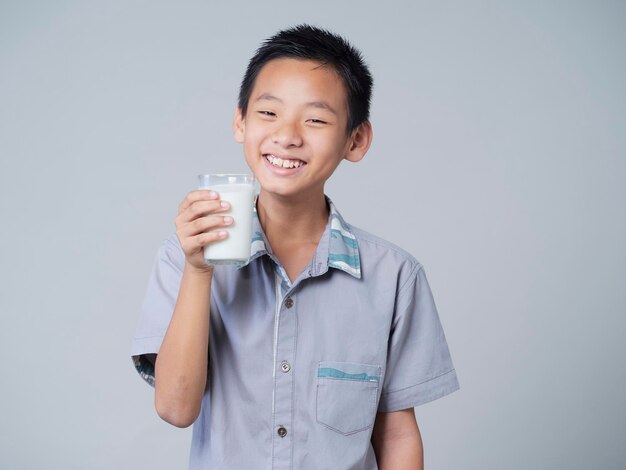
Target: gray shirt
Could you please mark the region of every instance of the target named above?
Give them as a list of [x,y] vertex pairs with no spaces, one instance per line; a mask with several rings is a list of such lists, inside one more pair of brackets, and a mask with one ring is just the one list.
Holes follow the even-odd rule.
[[[459,386],[437,310],[422,265],[403,249],[346,223],[328,197],[329,221],[310,264],[292,284],[268,244],[256,214],[253,220],[252,256],[244,267],[216,266],[212,282],[208,379],[200,414],[193,426],[189,470],[229,469],[373,470],[378,468],[370,440],[376,413],[396,411],[420,405],[458,390]],[[150,278],[132,348],[134,366],[146,381],[154,386],[154,368],[145,355],[158,353],[176,302],[184,264],[184,254],[175,234],[162,243]]]

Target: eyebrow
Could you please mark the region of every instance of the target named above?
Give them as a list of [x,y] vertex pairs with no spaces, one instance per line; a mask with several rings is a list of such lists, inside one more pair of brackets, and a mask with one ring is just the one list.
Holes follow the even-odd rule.
[[[336,110],[325,101],[313,101],[305,104],[306,107],[310,107],[327,110],[337,116],[338,114]],[[280,103],[284,103],[281,99],[275,96],[268,93],[263,93],[254,101],[257,102],[262,100],[275,101]]]
[[282,104],[282,100],[268,93],[264,93],[260,95],[255,101],[256,102],[263,100],[267,100],[281,102]]
[[314,101],[312,102],[306,103],[306,107],[311,107],[328,110],[328,111],[337,116],[338,114],[334,109],[334,108],[330,106],[327,102],[323,101]]

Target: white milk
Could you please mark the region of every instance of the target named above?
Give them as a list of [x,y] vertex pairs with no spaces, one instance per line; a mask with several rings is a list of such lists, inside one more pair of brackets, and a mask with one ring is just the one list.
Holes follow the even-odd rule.
[[230,215],[233,219],[233,223],[228,226],[219,227],[215,230],[225,230],[229,233],[225,239],[212,242],[204,247],[204,257],[208,264],[243,264],[249,259],[251,252],[252,223],[254,196],[254,186],[250,184],[227,184],[223,185],[215,185],[208,188],[218,192],[220,199],[229,202],[231,207],[228,211],[216,213],[215,215]]

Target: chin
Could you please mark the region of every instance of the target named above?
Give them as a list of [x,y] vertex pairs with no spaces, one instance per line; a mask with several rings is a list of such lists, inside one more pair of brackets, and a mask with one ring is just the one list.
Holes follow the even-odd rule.
[[265,186],[261,185],[262,191],[268,194],[271,194],[275,196],[284,197],[292,197],[296,194],[298,194],[298,191],[291,190],[287,188],[276,185],[270,185]]

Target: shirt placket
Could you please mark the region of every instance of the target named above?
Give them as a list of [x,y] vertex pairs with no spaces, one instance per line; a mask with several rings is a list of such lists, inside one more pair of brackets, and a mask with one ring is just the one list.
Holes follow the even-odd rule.
[[274,391],[272,443],[272,470],[292,469],[294,435],[293,422],[294,387],[293,366],[295,361],[297,325],[296,308],[296,299],[293,293],[293,286],[287,288],[285,295],[281,294],[281,278],[277,273],[276,278],[277,287],[276,292],[276,330],[274,362]]

